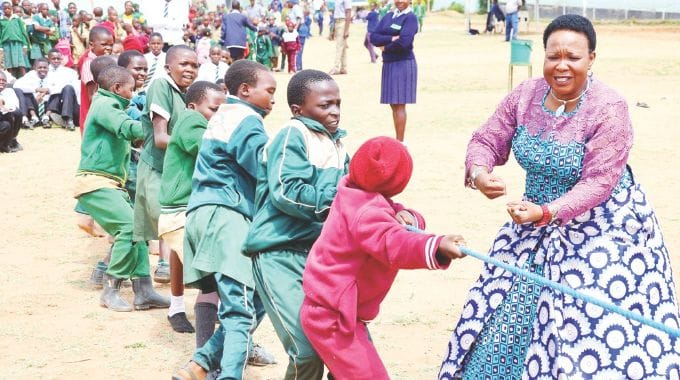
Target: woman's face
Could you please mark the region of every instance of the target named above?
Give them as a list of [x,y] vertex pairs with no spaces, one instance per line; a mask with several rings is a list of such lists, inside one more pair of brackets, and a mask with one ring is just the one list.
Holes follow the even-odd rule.
[[576,32],[569,30],[556,30],[548,38],[546,45],[543,73],[545,79],[551,87],[555,95],[559,98],[565,100],[572,99],[580,95],[586,85],[588,71],[592,64],[595,57],[595,52],[589,52],[588,45],[588,40],[585,34]]

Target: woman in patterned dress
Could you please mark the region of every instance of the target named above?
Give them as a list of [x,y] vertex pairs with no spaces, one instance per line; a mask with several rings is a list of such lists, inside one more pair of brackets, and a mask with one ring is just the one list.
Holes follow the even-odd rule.
[[[472,135],[466,158],[466,184],[492,199],[505,194],[505,183],[492,171],[495,166],[506,164],[511,149],[526,175],[524,200],[506,205],[512,221],[501,228],[491,248],[490,256],[526,269],[581,292],[675,328],[680,320],[668,253],[654,211],[627,163],[632,141],[632,128],[626,102],[623,98],[592,75],[590,70],[595,58],[596,35],[592,25],[585,17],[565,14],[553,20],[543,33],[545,55],[543,77],[525,81],[505,98],[488,121]],[[644,379],[680,379],[680,340],[653,328],[630,320],[487,264],[471,290],[439,373],[439,379]]]

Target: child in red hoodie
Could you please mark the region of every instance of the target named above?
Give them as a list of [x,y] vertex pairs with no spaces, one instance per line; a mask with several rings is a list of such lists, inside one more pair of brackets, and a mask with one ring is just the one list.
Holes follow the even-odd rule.
[[464,257],[458,246],[465,243],[460,235],[439,236],[408,231],[404,223],[423,230],[426,224],[420,214],[392,201],[391,197],[403,191],[411,176],[413,164],[410,155],[402,143],[390,137],[378,137],[369,140],[360,147],[350,162],[349,174],[340,181],[331,209],[320,236],[311,249],[303,276],[304,300],[301,310],[301,323],[307,337],[336,379],[390,379],[370,339],[366,324],[377,316],[380,305],[394,281],[399,269],[446,269],[452,259]]

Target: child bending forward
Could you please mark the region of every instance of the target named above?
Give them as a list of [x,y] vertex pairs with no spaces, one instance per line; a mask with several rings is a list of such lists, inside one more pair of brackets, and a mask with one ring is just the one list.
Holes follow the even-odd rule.
[[336,196],[320,236],[311,249],[303,276],[304,299],[300,314],[303,331],[335,379],[390,379],[370,339],[366,324],[377,316],[380,305],[394,281],[399,269],[446,269],[452,259],[464,257],[457,245],[465,243],[459,235],[439,236],[408,231],[402,223],[421,229],[425,226],[421,215],[394,202],[389,198],[402,192],[410,179],[413,163],[408,151],[399,141],[384,136],[370,139],[360,147],[350,162],[349,173],[339,183]]

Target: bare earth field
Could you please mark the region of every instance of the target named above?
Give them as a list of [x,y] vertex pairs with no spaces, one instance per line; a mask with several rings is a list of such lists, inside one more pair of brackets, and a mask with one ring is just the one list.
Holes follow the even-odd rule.
[[[99,306],[99,293],[86,282],[93,264],[107,249],[106,240],[87,237],[76,228],[71,189],[79,157],[80,135],[65,130],[34,130],[22,130],[18,138],[25,148],[21,153],[0,155],[0,199],[4,200],[0,221],[0,378],[39,379],[119,378],[142,379],[168,378],[189,359],[194,349],[194,335],[178,335],[169,328],[164,310],[116,314]],[[463,186],[463,159],[469,135],[488,117],[506,93],[509,47],[500,35],[467,36],[464,32],[464,20],[460,14],[437,14],[426,17],[425,30],[415,41],[420,74],[418,104],[408,107],[407,143],[416,163],[410,186],[397,200],[421,211],[429,221],[428,229],[438,233],[462,233],[471,248],[485,253],[499,226],[507,219],[504,202],[521,198],[524,178],[514,159],[505,167],[497,169],[508,183],[508,196],[491,202]],[[671,253],[675,275],[680,277],[680,175],[680,124],[680,27],[676,25],[645,26],[622,24],[598,25],[598,55],[593,68],[596,75],[627,97],[635,129],[635,144],[629,161],[639,182],[643,183],[657,211]],[[377,348],[394,379],[434,379],[452,329],[458,317],[468,289],[479,273],[480,262],[470,258],[455,263],[446,272],[404,271],[399,276],[378,317],[370,327]],[[380,64],[372,65],[362,44],[366,26],[354,24],[350,32],[349,75],[337,77],[343,99],[342,127],[350,132],[346,142],[352,153],[364,139],[378,135],[393,135],[390,107],[379,105]],[[281,379],[287,359],[267,319],[256,333],[256,340],[275,354],[279,365],[248,370],[248,379]],[[307,68],[331,69],[335,44],[316,36],[307,41],[304,62]],[[266,121],[272,135],[289,115],[285,99],[288,74],[275,74],[279,85],[274,112]],[[541,75],[543,49],[539,32],[520,35],[534,41],[533,74]],[[193,320],[194,291],[186,292],[188,317]],[[526,70],[517,68],[515,84],[526,77]],[[473,27],[482,28],[483,18],[474,18]],[[126,287],[122,293],[131,300],[133,291]],[[161,293],[169,294],[168,286],[159,286]],[[643,101],[649,108],[635,106]],[[529,28],[542,31],[543,25]]]

